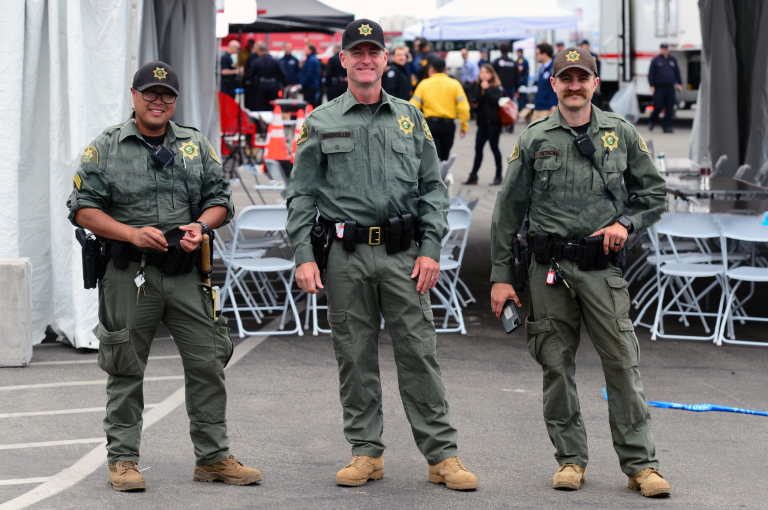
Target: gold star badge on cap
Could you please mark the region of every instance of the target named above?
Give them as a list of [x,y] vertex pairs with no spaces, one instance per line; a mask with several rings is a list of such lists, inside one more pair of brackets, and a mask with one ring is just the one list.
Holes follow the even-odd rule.
[[567,54],[566,57],[568,62],[573,62],[579,60],[580,54],[576,51],[574,50]]
[[188,157],[191,161],[197,156],[199,156],[198,147],[191,142],[186,142],[182,144],[179,148],[181,150],[183,157]]
[[609,132],[605,131],[604,137],[601,137],[604,143],[604,147],[608,148],[611,151],[618,147],[618,143],[619,139],[614,132]]
[[407,135],[412,134],[413,130],[413,124],[409,117],[405,117],[401,115],[400,119],[398,119],[399,129],[403,131]]
[[371,35],[372,31],[371,27],[367,24],[362,24],[359,28],[360,34],[366,36]]
[[154,77],[155,77],[159,79],[163,79],[167,78],[167,73],[164,68],[158,67],[153,71]]

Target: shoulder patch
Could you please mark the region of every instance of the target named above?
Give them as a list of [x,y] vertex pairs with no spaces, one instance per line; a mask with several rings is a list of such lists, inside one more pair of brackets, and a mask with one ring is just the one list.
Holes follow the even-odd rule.
[[520,153],[519,143],[520,142],[516,143],[510,156],[508,160],[508,164],[515,160],[519,157]]
[[302,123],[302,127],[297,141],[297,145],[298,145],[308,140],[308,128],[306,122]]
[[214,159],[217,163],[221,164],[221,163],[212,145],[209,145],[209,153],[210,157]]
[[99,153],[97,148],[93,145],[86,146],[86,148],[82,156],[81,161],[85,163],[93,163],[97,164],[99,161]]
[[639,149],[644,152],[650,154],[650,152],[641,135],[638,134],[638,141]]
[[549,118],[549,115],[545,116],[547,117],[543,117],[535,120],[531,122],[528,126],[528,128],[545,120]]
[[425,138],[429,141],[433,142],[434,140],[433,136],[427,124],[426,120],[422,118],[422,121],[425,132]]

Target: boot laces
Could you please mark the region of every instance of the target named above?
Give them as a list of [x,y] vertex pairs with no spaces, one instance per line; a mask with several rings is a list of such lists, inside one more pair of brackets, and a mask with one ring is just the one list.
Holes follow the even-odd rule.
[[576,464],[570,463],[565,463],[567,464],[563,464],[558,470],[558,473],[564,471],[565,469],[570,467],[571,468],[578,473],[578,469],[576,469]]
[[223,460],[224,463],[234,467],[237,467],[237,465],[242,466],[244,465],[232,455]]
[[128,470],[133,470],[139,473],[136,463],[131,461],[124,461],[117,463],[118,474],[121,475],[125,474]]
[[458,457],[451,457],[453,458],[446,459],[446,465],[451,467],[454,471],[468,471],[463,465],[459,459]]
[[363,466],[364,466],[367,461],[366,457],[365,456],[361,456],[355,455],[357,456],[354,456],[351,462],[345,466],[345,468],[350,467],[355,467],[359,468]]

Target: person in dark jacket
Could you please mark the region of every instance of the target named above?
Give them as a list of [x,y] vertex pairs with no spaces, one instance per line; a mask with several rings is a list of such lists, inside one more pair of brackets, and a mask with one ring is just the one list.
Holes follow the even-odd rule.
[[327,101],[331,101],[345,92],[348,88],[347,79],[347,71],[342,66],[339,54],[341,50],[341,46],[335,44],[334,49],[334,54],[328,60],[325,72],[326,90]]
[[649,130],[653,130],[658,120],[661,110],[665,110],[663,125],[663,133],[673,133],[671,126],[675,102],[675,88],[682,93],[682,80],[679,67],[676,58],[670,55],[668,43],[661,43],[660,48],[660,54],[653,58],[650,65],[648,79],[653,95],[653,104],[654,108],[649,123]]
[[428,70],[435,59],[440,57],[432,49],[431,43],[423,39],[420,46],[420,54],[417,58],[418,69],[417,76],[417,85],[423,80],[429,77]]
[[315,55],[317,51],[314,44],[308,44],[305,50],[306,58],[300,72],[300,84],[304,100],[311,104],[315,109],[320,103],[319,93],[320,89],[321,69],[320,62]]
[[411,81],[406,67],[407,61],[407,47],[403,46],[393,48],[388,69],[386,69],[382,78],[382,88],[390,95],[406,101],[410,100]]
[[[510,55],[511,47],[509,43],[501,43],[500,48],[501,56],[492,63],[493,67],[501,82],[502,87],[508,96],[513,100],[518,101],[519,97],[517,90],[519,86],[519,73],[517,65],[517,60]],[[514,132],[514,124],[508,128],[507,132],[511,133]]]
[[220,59],[220,91],[234,98],[236,95],[235,90],[239,85],[243,70],[242,66],[235,62],[240,51],[240,43],[236,40],[231,40],[227,49],[222,51]]
[[292,55],[292,45],[290,42],[286,42],[283,47],[284,51],[284,56],[279,59],[279,62],[286,76],[287,84],[288,87],[298,85],[300,80],[299,77],[299,68],[300,68],[298,59]]
[[470,105],[476,111],[477,129],[475,148],[475,157],[472,170],[465,184],[475,186],[478,182],[478,172],[482,162],[484,146],[487,140],[494,156],[496,171],[492,185],[500,185],[502,181],[502,160],[499,148],[499,140],[502,128],[501,120],[498,114],[499,101],[505,94],[499,78],[492,65],[486,63],[481,66],[477,83],[470,89],[469,98]]
[[[597,76],[600,77],[601,75],[601,61],[599,55],[591,51],[590,41],[584,38],[580,43],[580,48],[584,49],[590,53],[594,59],[596,63],[597,67]],[[591,103],[599,107],[601,102],[601,97],[597,90],[593,95]]]
[[246,108],[253,111],[269,111],[273,109],[270,102],[278,98],[280,90],[286,85],[286,76],[280,64],[270,54],[265,43],[257,42],[254,46],[254,50],[249,56],[246,65],[247,71]]

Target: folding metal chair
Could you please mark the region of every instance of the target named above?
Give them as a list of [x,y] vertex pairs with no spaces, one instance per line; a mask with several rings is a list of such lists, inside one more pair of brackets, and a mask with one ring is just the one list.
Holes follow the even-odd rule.
[[[466,336],[466,331],[459,294],[457,290],[459,283],[459,275],[465,251],[473,213],[464,207],[450,209],[448,213],[449,232],[443,240],[444,247],[449,246],[458,247],[459,251],[457,258],[453,258],[444,249],[441,253],[440,268],[440,275],[436,287],[432,289],[433,294],[437,297],[440,304],[432,304],[432,309],[445,309],[446,313],[442,327],[435,330],[439,333],[458,332]],[[458,323],[456,327],[448,328],[448,322],[451,317]]]
[[[224,287],[231,302],[231,307],[223,307],[222,311],[234,311],[236,318],[240,337],[247,335],[303,334],[299,317],[291,289],[295,272],[294,260],[269,257],[253,257],[239,249],[241,233],[249,231],[272,232],[283,230],[287,217],[287,210],[285,206],[277,205],[275,206],[250,206],[241,211],[238,217],[227,263],[228,268]],[[268,273],[275,273],[282,284],[286,293],[284,304],[258,304],[249,290],[244,278],[247,274],[258,275],[264,281]],[[241,317],[241,312],[250,311],[259,322],[259,315],[272,310],[283,311],[278,331],[248,331],[244,328]],[[283,331],[289,307],[296,327],[289,331]],[[245,302],[244,306],[239,306],[234,291],[236,287]],[[289,278],[285,278],[286,271],[290,273]]]

